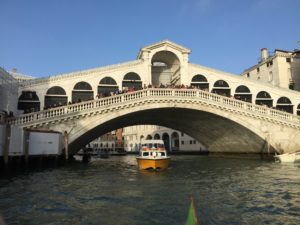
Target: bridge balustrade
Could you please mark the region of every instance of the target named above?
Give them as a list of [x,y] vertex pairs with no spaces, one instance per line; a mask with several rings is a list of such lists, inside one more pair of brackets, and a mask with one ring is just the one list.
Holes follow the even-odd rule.
[[22,115],[15,118],[9,118],[6,120],[9,124],[20,125],[52,118],[74,113],[78,113],[93,109],[100,109],[103,107],[113,107],[117,104],[122,104],[136,100],[140,100],[148,98],[176,97],[171,100],[175,102],[178,97],[182,99],[188,100],[192,99],[200,102],[207,102],[211,104],[246,112],[250,112],[258,115],[262,115],[281,120],[288,121],[295,123],[299,123],[300,121],[298,116],[263,106],[256,105],[246,102],[234,99],[212,93],[196,89],[179,89],[157,88],[152,88],[131,92],[124,94],[88,101],[70,105],[63,106],[42,111]]

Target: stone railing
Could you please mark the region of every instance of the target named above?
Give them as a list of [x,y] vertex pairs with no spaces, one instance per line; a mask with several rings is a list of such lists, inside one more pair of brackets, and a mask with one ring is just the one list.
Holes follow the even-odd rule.
[[295,115],[270,108],[249,103],[200,90],[196,89],[185,89],[151,88],[138,91],[113,96],[64,106],[28,114],[24,114],[14,118],[8,118],[5,122],[14,125],[26,126],[30,124],[37,124],[40,122],[49,122],[57,120],[62,116],[80,115],[88,112],[99,111],[103,109],[124,106],[137,102],[145,102],[151,100],[167,100],[171,102],[189,103],[191,101],[198,104],[208,104],[212,107],[217,107],[223,110],[228,110],[246,114],[246,115],[271,119],[287,125],[299,127],[300,130],[300,117]]

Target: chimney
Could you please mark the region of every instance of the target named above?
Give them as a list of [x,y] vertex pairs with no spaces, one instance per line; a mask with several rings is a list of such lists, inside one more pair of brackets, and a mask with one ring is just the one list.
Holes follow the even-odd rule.
[[267,48],[262,48],[261,51],[261,61],[265,61],[268,57],[268,53]]

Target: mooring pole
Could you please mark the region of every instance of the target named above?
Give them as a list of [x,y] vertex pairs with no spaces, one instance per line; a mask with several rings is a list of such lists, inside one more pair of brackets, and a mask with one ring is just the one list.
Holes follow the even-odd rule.
[[4,150],[3,155],[4,161],[4,165],[6,166],[8,165],[9,149],[10,144],[11,132],[11,128],[9,124],[6,125],[5,135],[6,139],[5,137]]
[[68,133],[66,130],[64,133],[64,142],[65,154],[65,158],[67,161],[69,157],[68,146],[69,141],[68,138]]

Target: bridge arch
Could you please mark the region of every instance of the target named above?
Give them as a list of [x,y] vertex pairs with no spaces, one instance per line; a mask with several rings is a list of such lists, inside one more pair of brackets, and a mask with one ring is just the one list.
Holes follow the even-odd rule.
[[72,91],[72,102],[79,102],[83,101],[92,100],[94,95],[94,93],[92,89],[92,87],[89,83],[82,81],[77,83],[76,83]]
[[181,69],[179,57],[173,52],[169,51],[157,51],[153,56],[151,60],[151,81],[153,86],[160,86],[161,84],[166,86],[171,85],[179,85],[181,81],[180,67]]
[[281,152],[292,152],[300,149],[300,134],[299,117],[288,113],[239,101],[234,99],[213,94],[204,91],[188,89],[148,89],[97,100],[80,103],[20,116],[16,118],[8,119],[9,124],[22,126],[24,128],[44,128],[54,130],[68,135],[69,151],[72,154],[96,138],[109,132],[123,127],[146,124],[166,127],[183,132],[202,143],[210,152],[247,152],[260,153],[264,151],[267,142],[277,150]]
[[255,104],[260,105],[265,105],[269,107],[273,107],[273,99],[272,99],[270,94],[268,92],[264,91],[260,91],[256,96]]
[[153,140],[152,135],[148,134],[146,137],[146,140],[152,140],[152,138]]
[[248,87],[244,85],[241,85],[236,88],[234,96],[235,98],[246,102],[250,102],[251,104],[252,100],[252,95],[249,88]]
[[293,105],[290,99],[286,97],[281,97],[277,100],[276,109],[291,113],[293,113]]
[[200,74],[198,74],[194,76],[193,77],[190,84],[193,87],[195,87],[199,89],[208,91],[209,89],[209,84],[207,79],[204,75]]
[[45,98],[45,109],[46,109],[63,105],[66,105],[68,101],[68,97],[66,94],[66,92],[62,87],[58,86],[54,86],[50,88],[49,88],[46,93]]
[[142,87],[142,82],[141,78],[137,73],[133,72],[130,72],[126,74],[125,75],[122,82],[122,89],[129,90],[130,88],[134,88],[134,90],[140,90]]
[[118,87],[117,82],[111,77],[107,76],[103,78],[102,78],[99,83],[97,92],[97,96],[98,98],[101,97],[109,96],[111,92],[115,92],[114,93],[119,90],[119,85]]
[[[220,151],[231,152],[237,152],[242,151],[251,152],[264,151],[266,132],[261,130],[257,123],[253,123],[253,121],[245,120],[242,115],[237,115],[233,117],[226,115],[221,111],[217,111],[203,107],[196,107],[192,103],[188,105],[184,104],[178,104],[174,109],[174,104],[165,104],[158,106],[156,103],[140,106],[128,112],[113,112],[103,116],[96,116],[85,122],[81,121],[81,126],[85,126],[86,130],[84,130],[79,127],[75,128],[70,143],[70,150],[76,148],[83,146],[99,136],[100,135],[122,127],[145,124],[162,126],[171,128],[183,132],[204,144],[207,149],[216,152]],[[166,143],[166,147],[172,148],[172,139],[169,134],[165,133],[161,136]],[[188,119],[182,119],[182,114]],[[149,136],[145,139],[153,138]]]
[[22,91],[22,93],[19,98],[18,101],[18,110],[24,110],[24,113],[26,113],[38,111],[40,110],[40,102],[39,98],[36,93],[35,91]]
[[212,91],[212,93],[214,93],[224,96],[230,97],[231,95],[231,90],[228,83],[224,80],[217,80],[214,84]]
[[107,77],[102,78],[99,83],[97,93],[97,97],[104,97],[109,96],[112,91],[114,93],[119,90],[119,86],[118,86],[116,81],[112,78],[107,76]]
[[159,140],[160,138],[160,136],[157,132],[154,136],[154,140]]

